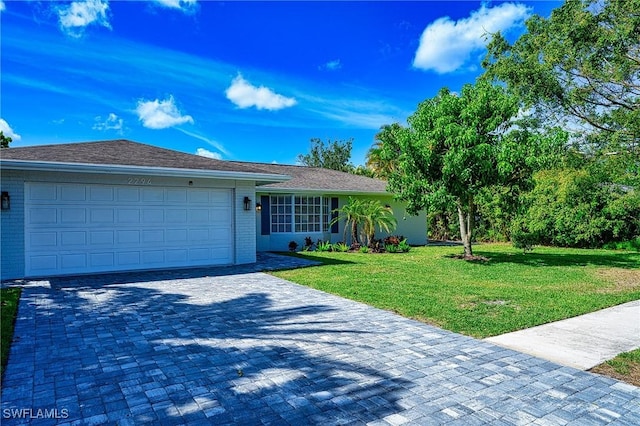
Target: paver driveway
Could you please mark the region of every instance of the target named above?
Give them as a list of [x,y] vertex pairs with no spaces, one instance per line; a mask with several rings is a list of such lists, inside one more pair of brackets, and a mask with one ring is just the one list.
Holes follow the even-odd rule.
[[[219,272],[187,271],[182,275],[120,275],[34,282],[24,288],[9,365],[2,386],[2,424],[25,423],[25,416],[39,424],[204,424],[421,424],[576,424],[640,424],[640,388],[559,365],[443,330],[260,273],[225,274]],[[36,419],[56,415],[58,419]]]

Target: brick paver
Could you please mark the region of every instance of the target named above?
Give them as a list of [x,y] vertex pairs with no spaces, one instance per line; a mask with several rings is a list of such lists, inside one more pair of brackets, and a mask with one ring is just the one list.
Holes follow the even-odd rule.
[[[41,424],[263,424],[480,425],[545,425],[640,424],[640,388],[553,363],[444,330],[253,271],[264,267],[264,263],[254,266],[154,273],[79,277],[25,283],[9,363],[2,385],[2,424],[36,423]],[[271,256],[261,259],[273,268],[297,266],[295,259]]]

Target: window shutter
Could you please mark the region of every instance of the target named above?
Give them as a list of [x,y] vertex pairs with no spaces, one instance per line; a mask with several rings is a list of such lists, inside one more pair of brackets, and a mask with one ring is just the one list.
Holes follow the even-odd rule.
[[[332,197],[331,200],[331,220],[336,219],[334,218],[338,217],[338,212],[334,212],[335,209],[338,209],[339,204],[339,200],[338,197]],[[340,232],[339,231],[339,224],[340,223],[336,222],[331,226],[331,233],[335,234]]]
[[270,235],[271,224],[270,205],[270,197],[262,195],[261,198],[261,235]]

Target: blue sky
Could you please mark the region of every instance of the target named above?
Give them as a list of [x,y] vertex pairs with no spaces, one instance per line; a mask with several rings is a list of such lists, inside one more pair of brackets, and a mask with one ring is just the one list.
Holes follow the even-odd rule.
[[519,1],[305,2],[222,2],[187,0],[131,1],[84,0],[72,2],[0,0],[0,36],[1,51],[0,130],[14,138],[11,147],[124,138],[190,153],[231,160],[295,164],[298,154],[308,152],[310,138],[341,140],[353,138],[352,163],[362,164],[380,126],[397,122],[404,123],[421,101],[434,96],[443,85],[458,91],[463,84],[473,82],[480,73],[486,33],[501,30],[513,39],[524,32],[524,20],[532,14],[548,16],[562,1]]

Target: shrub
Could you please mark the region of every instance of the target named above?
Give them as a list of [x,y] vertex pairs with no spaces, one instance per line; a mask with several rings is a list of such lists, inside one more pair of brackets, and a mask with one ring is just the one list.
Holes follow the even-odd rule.
[[332,245],[329,241],[325,241],[319,240],[318,241],[316,245],[316,251],[321,252],[330,252],[332,249]]
[[313,245],[313,241],[312,241],[311,237],[305,237],[305,240],[303,250],[308,251],[312,249]]
[[411,247],[408,243],[406,239],[402,239],[398,245],[398,249],[399,248],[401,252],[405,253],[410,251]]
[[369,251],[369,247],[365,246],[360,246],[362,247],[359,247],[358,251],[361,253],[368,253]]
[[288,245],[289,251],[294,252],[295,252],[298,246],[298,243],[294,241],[290,241]]
[[349,251],[349,246],[343,242],[340,242],[333,244],[332,249],[336,252],[345,252]]

